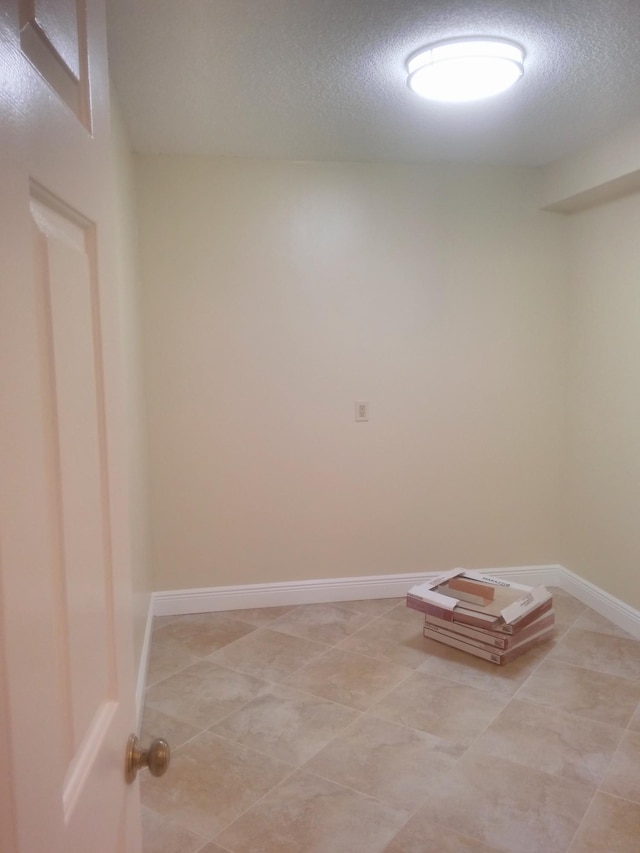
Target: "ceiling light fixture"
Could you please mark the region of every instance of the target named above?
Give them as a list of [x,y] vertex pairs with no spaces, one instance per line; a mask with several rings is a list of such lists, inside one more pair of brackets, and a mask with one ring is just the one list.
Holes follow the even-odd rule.
[[516,83],[524,73],[524,49],[515,43],[502,38],[477,38],[447,39],[430,45],[412,54],[407,61],[408,85],[416,94],[432,100],[456,102],[472,101],[492,96],[504,91]]

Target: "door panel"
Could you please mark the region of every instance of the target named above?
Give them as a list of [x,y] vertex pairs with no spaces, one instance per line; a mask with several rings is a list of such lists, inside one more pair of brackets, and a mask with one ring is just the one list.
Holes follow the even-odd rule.
[[103,388],[99,328],[91,272],[95,269],[93,225],[66,211],[62,205],[45,204],[32,195],[31,208],[35,233],[34,254],[40,257],[40,290],[47,322],[43,349],[48,367],[48,386],[45,390],[53,432],[50,475],[60,547],[57,582],[61,591],[55,611],[62,706],[64,730],[58,734],[65,745],[65,812],[76,799],[70,781],[77,779],[73,766],[82,762],[81,744],[92,740],[92,728],[107,719],[108,696],[114,694],[113,628],[108,609],[110,595],[109,574],[109,526],[107,493],[108,483],[104,442],[103,406],[98,389]]
[[[123,394],[117,284],[114,258],[104,0],[61,0],[34,2],[14,1],[3,5],[0,20],[0,274],[0,661],[0,742],[8,784],[0,803],[0,845],[14,853],[138,853],[140,846],[138,786],[124,783],[124,754],[128,734],[135,729]],[[87,133],[89,99],[93,105],[92,134]],[[91,62],[91,97],[86,69]]]
[[87,128],[91,127],[88,70],[88,49],[85,4],[79,0],[20,0],[19,7],[20,19],[20,42],[22,51],[51,87]]
[[79,80],[80,72],[78,33],[78,13],[82,14],[82,9],[76,0],[23,0],[22,4],[24,17],[28,16],[31,24],[37,26],[45,36],[52,47],[74,76]]

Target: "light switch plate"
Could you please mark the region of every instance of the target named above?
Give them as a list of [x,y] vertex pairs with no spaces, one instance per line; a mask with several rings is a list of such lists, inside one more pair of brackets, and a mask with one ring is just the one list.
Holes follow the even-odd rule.
[[355,401],[355,422],[365,422],[369,420],[369,401]]

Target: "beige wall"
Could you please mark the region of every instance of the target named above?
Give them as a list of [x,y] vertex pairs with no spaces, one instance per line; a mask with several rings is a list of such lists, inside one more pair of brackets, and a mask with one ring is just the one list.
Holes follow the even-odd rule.
[[640,118],[614,130],[604,138],[576,152],[550,164],[541,171],[541,201],[544,208],[569,212],[585,209],[640,190]]
[[135,664],[139,665],[152,584],[151,576],[148,477],[148,445],[145,410],[145,397],[142,381],[140,298],[135,183],[130,145],[116,97],[111,98],[112,113],[114,196],[116,211],[116,241],[126,376],[128,455],[128,489],[134,619]]
[[[434,570],[451,566],[492,567],[556,561],[559,549],[560,471],[566,328],[564,277],[565,216],[539,211],[538,176],[534,170],[283,163],[138,156],[146,384],[150,431],[154,588],[161,589]],[[370,423],[354,423],[354,400],[370,401]]]
[[568,218],[569,278],[570,291],[568,428],[566,452],[566,525],[561,554],[563,563],[580,575],[638,609],[640,606],[640,197],[636,194]]

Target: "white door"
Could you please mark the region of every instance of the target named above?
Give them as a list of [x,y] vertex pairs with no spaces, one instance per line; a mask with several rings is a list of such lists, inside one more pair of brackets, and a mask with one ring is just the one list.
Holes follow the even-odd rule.
[[134,712],[124,464],[124,417],[112,241],[108,93],[103,0],[0,0],[0,665],[0,848],[10,853],[136,853],[140,850],[138,786],[125,784],[123,764],[127,736],[134,728]]

